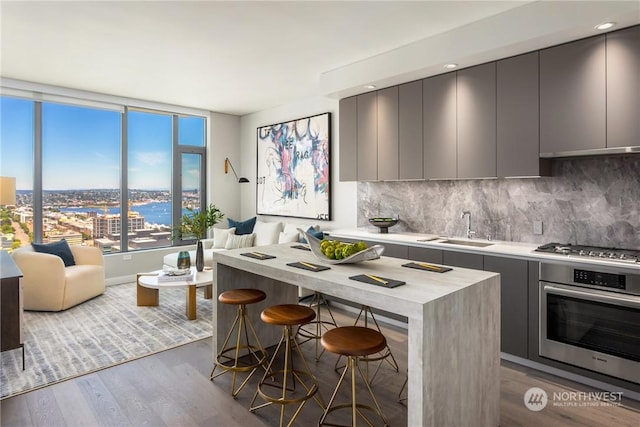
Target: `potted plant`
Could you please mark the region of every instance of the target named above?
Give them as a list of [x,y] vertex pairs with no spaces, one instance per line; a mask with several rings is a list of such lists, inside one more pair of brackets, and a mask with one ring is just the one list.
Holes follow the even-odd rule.
[[197,211],[190,207],[186,208],[187,212],[179,219],[178,224],[174,229],[172,238],[194,238],[197,240],[196,257],[196,265],[197,271],[202,271],[204,267],[204,259],[203,248],[201,240],[206,237],[206,233],[209,228],[220,222],[224,215],[215,205],[209,204],[206,209]]

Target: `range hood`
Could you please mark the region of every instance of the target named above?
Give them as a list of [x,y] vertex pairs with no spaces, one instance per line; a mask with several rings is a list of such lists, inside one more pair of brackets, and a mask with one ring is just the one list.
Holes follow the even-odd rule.
[[587,156],[608,155],[625,154],[640,153],[640,146],[632,146],[628,147],[617,147],[597,149],[579,150],[574,151],[554,152],[540,153],[539,158],[553,158],[568,157]]

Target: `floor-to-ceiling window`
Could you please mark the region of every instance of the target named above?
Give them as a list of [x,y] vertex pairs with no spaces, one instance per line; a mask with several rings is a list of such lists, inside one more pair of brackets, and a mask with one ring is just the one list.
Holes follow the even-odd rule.
[[0,206],[3,227],[2,240],[3,249],[26,245],[32,242],[49,242],[64,239],[70,243],[98,246],[106,253],[163,247],[190,242],[172,239],[172,226],[187,205],[198,210],[205,202],[206,117],[168,111],[142,109],[125,105],[100,108],[97,102],[50,102],[37,99],[24,99],[2,95],[0,115],[2,164],[0,175],[16,178],[16,206]]
[[11,249],[31,243],[33,234],[33,206],[34,138],[34,102],[27,100],[5,97],[0,97],[0,176],[15,178],[16,206],[0,206],[0,214],[2,222],[2,230],[0,236],[2,244],[2,249]]

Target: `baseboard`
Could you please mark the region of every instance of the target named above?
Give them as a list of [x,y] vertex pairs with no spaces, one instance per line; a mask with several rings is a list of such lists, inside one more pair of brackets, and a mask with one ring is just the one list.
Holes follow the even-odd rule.
[[120,285],[121,284],[130,283],[135,282],[137,276],[133,275],[126,275],[124,276],[115,277],[107,278],[105,281],[106,286]]
[[501,359],[505,360],[543,372],[575,382],[582,384],[601,390],[616,392],[622,392],[624,397],[636,401],[640,401],[640,393],[626,389],[576,374],[526,359],[522,358],[506,353],[500,353]]

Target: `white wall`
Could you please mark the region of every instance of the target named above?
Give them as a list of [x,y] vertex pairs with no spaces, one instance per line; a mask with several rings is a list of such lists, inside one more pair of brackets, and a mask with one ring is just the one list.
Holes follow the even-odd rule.
[[[242,185],[241,204],[241,220],[255,216],[256,212],[257,128],[263,126],[327,112],[331,112],[331,198],[331,216],[332,220],[321,223],[322,229],[355,228],[357,223],[357,186],[355,182],[338,182],[339,167],[338,108],[338,100],[325,97],[316,97],[243,116],[240,121],[241,133],[241,155],[242,161],[238,173],[250,179],[251,183]],[[262,220],[267,221],[279,219],[280,217],[261,216]]]

